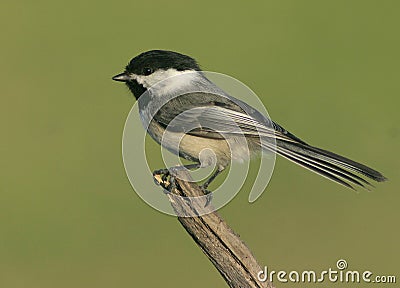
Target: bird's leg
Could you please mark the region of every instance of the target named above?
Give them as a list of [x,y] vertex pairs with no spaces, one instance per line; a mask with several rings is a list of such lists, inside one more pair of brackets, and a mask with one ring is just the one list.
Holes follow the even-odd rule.
[[216,171],[205,181],[201,187],[204,189],[207,189],[209,185],[210,185],[212,181],[214,181],[217,176],[226,168],[223,167],[218,167]]
[[217,169],[200,187],[203,191],[207,197],[205,207],[207,207],[210,203],[212,199],[212,196],[211,191],[207,190],[207,189],[211,182],[215,180],[215,179],[225,168],[226,167],[219,166]]

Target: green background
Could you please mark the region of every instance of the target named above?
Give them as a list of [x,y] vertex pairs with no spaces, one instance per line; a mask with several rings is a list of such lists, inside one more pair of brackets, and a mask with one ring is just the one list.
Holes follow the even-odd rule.
[[[337,259],[346,259],[350,269],[400,277],[399,185],[400,167],[399,155],[400,133],[399,123],[400,6],[398,1],[260,1],[256,2],[208,1],[12,1],[1,2],[0,17],[1,42],[0,49],[0,126],[1,130],[0,203],[0,287],[224,287],[225,282],[174,217],[162,214],[146,205],[133,191],[125,175],[121,153],[121,139],[125,119],[134,101],[125,86],[110,80],[111,76],[121,72],[130,58],[148,49],[168,49],[195,56],[204,69],[228,74],[247,84],[259,95],[273,119],[306,141],[365,163],[383,172],[391,181],[377,185],[373,192],[355,193],[280,158],[266,192],[253,204],[247,203],[246,187],[220,213],[250,247],[261,264],[273,270],[335,269]],[[349,287],[353,285],[325,283],[306,287]],[[392,287],[396,285],[362,284],[358,287]],[[304,284],[275,284],[279,287],[304,287]],[[153,186],[154,193],[161,193],[160,188]]]

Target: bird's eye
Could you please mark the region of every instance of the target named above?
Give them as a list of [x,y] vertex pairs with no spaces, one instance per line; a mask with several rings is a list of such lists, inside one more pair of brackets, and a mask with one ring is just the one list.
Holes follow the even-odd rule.
[[147,76],[153,73],[153,69],[148,67],[147,67],[143,69],[143,75]]

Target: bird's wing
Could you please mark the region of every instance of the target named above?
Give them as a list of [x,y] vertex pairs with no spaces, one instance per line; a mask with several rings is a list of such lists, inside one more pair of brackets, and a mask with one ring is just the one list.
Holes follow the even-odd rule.
[[[208,93],[190,93],[175,98],[166,103],[154,116],[155,120],[170,131],[183,132],[192,135],[210,138],[220,139],[230,135],[233,136],[260,137],[274,139],[279,139],[283,141],[305,143],[290,133],[282,127],[264,116],[258,111],[237,99],[233,100],[221,96]],[[193,97],[198,98],[193,102]]]
[[186,134],[195,135],[210,138],[219,138],[229,136],[234,136],[259,137],[283,140],[293,142],[294,140],[285,135],[284,132],[276,130],[272,125],[270,127],[249,115],[245,113],[232,110],[223,107],[215,106],[203,106],[187,110],[180,114],[172,121],[170,123],[168,128],[175,131],[183,128],[187,129]]

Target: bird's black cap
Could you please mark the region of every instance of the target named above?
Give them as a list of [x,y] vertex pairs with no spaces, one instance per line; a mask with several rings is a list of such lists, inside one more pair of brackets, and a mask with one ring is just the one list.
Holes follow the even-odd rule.
[[189,70],[193,70],[200,71],[200,68],[197,62],[192,58],[186,55],[171,51],[163,50],[152,50],[143,53],[133,58],[126,67],[126,72],[133,73],[137,75],[145,75],[152,71],[160,69],[166,70],[171,68],[180,71]]

